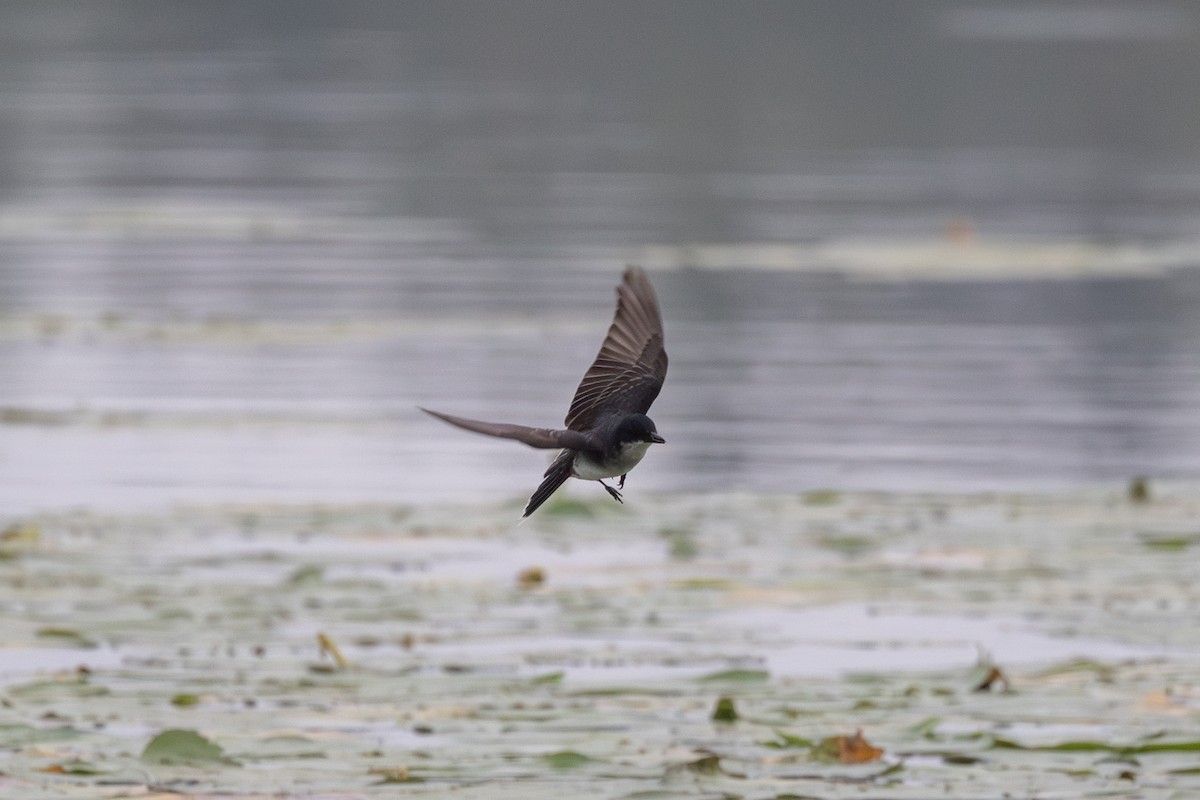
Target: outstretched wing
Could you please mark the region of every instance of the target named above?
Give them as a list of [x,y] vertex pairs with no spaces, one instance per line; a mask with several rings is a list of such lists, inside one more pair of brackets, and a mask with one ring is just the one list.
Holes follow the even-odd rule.
[[497,437],[517,440],[532,447],[548,449],[559,448],[584,449],[591,443],[588,437],[576,431],[535,428],[513,424],[491,423],[463,418],[418,407],[426,413],[452,425],[474,432]]
[[662,320],[655,292],[644,270],[639,267],[629,266],[617,291],[618,301],[615,316],[597,357],[585,374],[577,390],[565,420],[568,430],[583,431],[589,429],[598,418],[608,413],[646,413],[659,393],[667,372],[668,360],[665,352]]

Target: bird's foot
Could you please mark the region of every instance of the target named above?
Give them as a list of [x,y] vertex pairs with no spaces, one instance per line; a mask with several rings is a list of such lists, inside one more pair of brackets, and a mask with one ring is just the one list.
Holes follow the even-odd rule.
[[616,501],[623,504],[623,500],[619,491],[600,480],[599,482]]
[[628,474],[622,474],[619,481],[618,485],[618,489],[623,490],[624,485],[627,475]]

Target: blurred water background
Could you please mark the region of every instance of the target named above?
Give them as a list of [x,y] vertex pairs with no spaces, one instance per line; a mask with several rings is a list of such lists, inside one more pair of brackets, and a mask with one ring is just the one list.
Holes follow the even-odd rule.
[[667,439],[629,480],[632,491],[1071,488],[1147,476],[1189,479],[1200,473],[1200,74],[1200,7],[1184,2],[330,3],[165,2],[3,3],[0,7],[0,506],[6,514],[56,507],[140,507],[178,502],[420,500],[524,497],[537,483],[546,455],[455,431],[417,413],[414,405],[535,426],[558,424],[612,314],[613,287],[627,261],[650,267],[663,306],[672,371],[652,414]]

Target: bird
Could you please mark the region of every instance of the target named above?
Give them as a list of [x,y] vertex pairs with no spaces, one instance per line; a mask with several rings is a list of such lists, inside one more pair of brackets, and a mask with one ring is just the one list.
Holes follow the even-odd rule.
[[[629,266],[616,290],[618,307],[597,356],[579,384],[564,420],[565,429],[537,428],[515,424],[483,422],[419,407],[421,411],[449,424],[480,434],[516,440],[535,448],[550,449],[561,448],[526,505],[521,519],[529,518],[569,477],[598,481],[615,500],[623,504],[622,493],[627,475],[642,459],[651,444],[664,444],[666,440],[659,434],[654,422],[646,415],[663,386],[668,366],[660,308],[653,286],[642,267]],[[603,479],[620,478],[615,489]]]

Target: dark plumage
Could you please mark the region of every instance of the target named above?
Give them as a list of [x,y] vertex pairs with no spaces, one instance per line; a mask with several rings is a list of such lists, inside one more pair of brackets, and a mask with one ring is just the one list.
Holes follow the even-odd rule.
[[563,448],[544,475],[544,480],[531,497],[522,516],[529,517],[568,477],[599,481],[615,500],[622,501],[619,491],[604,483],[603,478],[620,477],[618,489],[623,487],[627,472],[639,462],[650,444],[665,442],[646,413],[660,392],[667,372],[668,360],[665,352],[662,321],[655,292],[643,269],[628,266],[617,290],[618,301],[615,316],[597,356],[581,380],[565,420],[566,429],[534,428],[520,425],[477,421],[421,408],[427,413],[457,427],[492,436],[517,440],[535,448]]

